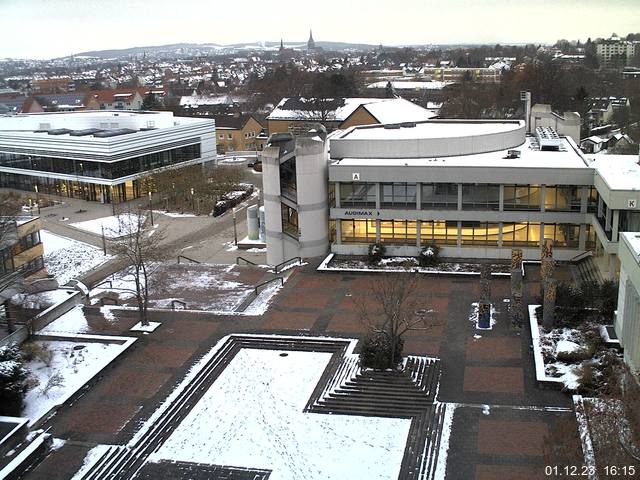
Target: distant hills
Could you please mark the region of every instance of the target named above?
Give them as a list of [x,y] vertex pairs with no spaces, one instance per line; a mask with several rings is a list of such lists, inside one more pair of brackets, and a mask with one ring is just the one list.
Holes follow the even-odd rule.
[[[195,43],[181,43],[153,46],[134,47],[122,49],[97,50],[81,52],[74,54],[75,57],[117,58],[142,55],[146,53],[152,55],[171,54],[218,54],[226,52],[260,50],[277,50],[281,42],[261,42],[238,43],[227,45],[223,45],[212,43],[199,44]],[[316,46],[333,51],[341,51],[354,49],[359,50],[369,50],[377,48],[377,46],[363,43],[333,42],[317,41]],[[285,48],[306,49],[307,41],[299,42],[284,42]]]

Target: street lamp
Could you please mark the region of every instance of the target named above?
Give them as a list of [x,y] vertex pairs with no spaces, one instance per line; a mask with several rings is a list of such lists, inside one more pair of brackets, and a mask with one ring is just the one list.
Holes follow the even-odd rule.
[[149,210],[150,214],[151,226],[154,226],[154,222],[152,206],[152,192],[150,191],[148,192],[149,204]]
[[234,236],[234,243],[236,247],[238,243],[237,234],[236,215],[236,209],[234,206],[232,209],[233,226]]
[[115,206],[115,201],[113,185],[110,185],[110,196],[112,207],[112,215],[114,216],[116,215]]
[[38,185],[35,185],[34,188],[35,188],[36,196],[36,202],[39,216],[41,214],[41,210],[39,198],[39,192]]
[[194,212],[195,213],[194,196],[195,191],[193,187],[191,189],[190,187],[191,199],[192,209]]

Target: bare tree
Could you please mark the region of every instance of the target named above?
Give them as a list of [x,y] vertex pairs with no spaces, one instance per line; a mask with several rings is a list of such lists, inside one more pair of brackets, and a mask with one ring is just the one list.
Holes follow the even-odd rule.
[[428,296],[424,294],[428,291],[423,278],[419,274],[405,273],[397,274],[384,274],[371,281],[368,294],[354,299],[362,321],[367,327],[370,334],[383,336],[389,343],[390,347],[389,362],[387,368],[395,368],[400,360],[403,341],[402,336],[411,330],[423,330],[428,331],[439,324],[433,317],[433,310],[428,307]]
[[126,261],[135,285],[135,295],[138,307],[139,318],[141,325],[149,325],[147,314],[151,282],[155,269],[155,264],[166,258],[165,251],[161,244],[165,236],[163,231],[158,228],[151,230],[144,230],[145,217],[142,210],[135,213],[128,213],[120,216],[119,225],[119,232],[120,236],[110,241],[112,251],[121,257]]

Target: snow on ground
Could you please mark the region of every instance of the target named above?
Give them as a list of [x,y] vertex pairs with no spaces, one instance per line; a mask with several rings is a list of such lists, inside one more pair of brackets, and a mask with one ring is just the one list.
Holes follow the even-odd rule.
[[29,294],[20,294],[12,299],[13,302],[19,302],[23,308],[36,309],[45,309],[62,302],[67,299],[76,292],[75,290],[65,289],[55,289],[57,290],[52,290]]
[[74,334],[85,333],[89,330],[89,326],[84,314],[83,305],[76,305],[76,306],[36,333],[43,335],[53,333],[63,333]]
[[270,479],[277,480],[297,479],[318,480],[353,478],[382,479],[397,478],[407,439],[410,423],[410,419],[400,419],[303,413],[303,409],[331,357],[329,353],[289,351],[283,358],[279,351],[244,349],[239,352],[192,410],[162,446],[150,456],[149,461],[170,460],[273,469]]
[[[25,396],[25,405],[22,415],[30,419],[31,423],[37,421],[54,407],[63,403],[88,381],[127,348],[132,342],[122,344],[114,343],[106,343],[84,342],[80,339],[76,341],[39,341],[33,342],[49,350],[54,353],[49,367],[38,358],[26,363],[26,366],[32,378],[36,378],[39,383],[28,390]],[[61,384],[47,389],[47,383],[55,379],[56,374],[60,376]]]
[[137,322],[131,329],[130,327],[130,331],[152,332],[156,330],[161,324],[160,322],[148,322],[148,325],[142,325],[141,322]]
[[170,212],[162,210],[153,210],[153,213],[158,214],[164,215],[173,218],[196,218],[197,216],[198,215],[187,213]]
[[[116,216],[108,216],[82,222],[72,223],[70,225],[76,228],[98,235],[102,235],[102,227],[104,227],[104,233],[106,238],[117,238],[126,235],[131,232],[132,227],[136,227],[138,220],[138,214],[124,213]],[[146,216],[142,215],[142,223],[144,223]]]
[[61,285],[65,284],[71,279],[76,278],[113,258],[110,254],[105,256],[102,250],[91,245],[76,240],[51,233],[45,230],[41,230],[40,233],[44,249],[44,261],[48,272],[55,277]]

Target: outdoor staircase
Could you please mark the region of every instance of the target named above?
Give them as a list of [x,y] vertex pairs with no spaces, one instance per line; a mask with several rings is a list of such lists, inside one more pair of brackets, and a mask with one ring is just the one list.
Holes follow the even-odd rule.
[[146,458],[164,443],[211,386],[237,353],[244,348],[289,351],[327,352],[333,354],[304,411],[312,414],[335,414],[403,418],[411,419],[408,438],[398,478],[404,480],[435,480],[437,460],[443,423],[447,405],[435,402],[440,374],[439,359],[413,356],[405,358],[402,371],[384,371],[362,370],[359,365],[359,356],[347,353],[352,340],[298,337],[247,335],[232,335],[211,357],[200,371],[179,391],[154,413],[155,421],[140,431],[128,445],[108,445],[101,457],[80,478],[85,480],[147,478],[152,472],[145,465]]
[[421,414],[433,405],[436,393],[440,372],[438,360],[424,357],[407,357],[402,371],[385,371],[363,370],[359,368],[357,357],[346,359],[336,372],[335,376],[310,410],[315,412],[396,417],[410,417]]
[[571,264],[570,269],[577,283],[580,284],[592,281],[602,282],[603,279],[598,267],[594,260],[593,256],[588,256],[580,260]]

